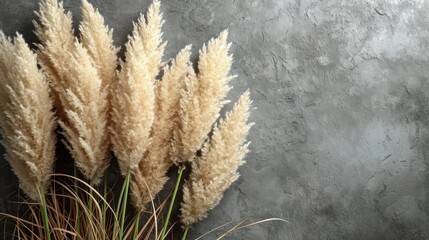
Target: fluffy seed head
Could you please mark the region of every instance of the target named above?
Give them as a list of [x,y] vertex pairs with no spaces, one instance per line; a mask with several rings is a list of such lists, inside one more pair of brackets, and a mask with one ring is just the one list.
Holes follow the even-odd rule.
[[64,72],[71,84],[65,85],[57,89],[67,117],[67,121],[60,121],[60,124],[64,131],[63,133],[67,141],[64,142],[82,173],[88,179],[92,185],[98,184],[105,171],[109,164],[109,147],[107,130],[107,89],[102,87],[102,81],[92,60],[87,51],[80,42],[75,41],[75,49],[71,54],[68,61],[64,63]]
[[34,21],[35,28],[35,32],[41,43],[37,45],[39,50],[38,55],[42,68],[47,74],[49,82],[51,86],[54,99],[54,104],[58,117],[64,121],[66,121],[65,115],[57,88],[66,84],[68,84],[68,80],[64,73],[63,62],[67,61],[70,53],[74,48],[74,31],[72,25],[72,17],[70,12],[65,13],[62,3],[58,3],[57,0],[42,0],[39,5],[39,11],[35,13],[38,17],[38,22]]
[[234,77],[228,75],[231,66],[232,56],[228,54],[229,44],[227,44],[227,32],[225,29],[220,36],[209,41],[208,45],[203,47],[201,51],[198,64],[199,71],[197,75],[190,68],[185,84],[185,89],[182,94],[179,106],[179,119],[176,130],[174,134],[175,141],[174,146],[176,162],[189,161],[193,159],[197,150],[200,149],[214,123],[219,116],[219,112],[226,102],[224,99],[230,88],[227,83]]
[[54,156],[56,139],[54,132],[56,125],[53,112],[53,105],[50,95],[49,87],[45,76],[41,70],[37,67],[37,57],[29,48],[22,36],[18,34],[13,42],[9,39],[0,31],[0,103],[0,130],[2,137],[2,143],[5,148],[6,152],[5,156],[11,165],[20,182],[20,186],[28,196],[34,200],[38,200],[40,195],[38,191],[39,187],[47,188],[49,184],[49,175],[52,174],[54,166]]
[[172,163],[169,156],[170,145],[173,134],[174,124],[177,120],[177,113],[180,97],[180,90],[184,85],[184,79],[190,64],[189,60],[191,47],[189,45],[179,52],[176,58],[172,63],[171,67],[165,67],[164,72],[163,79],[156,84],[155,110],[155,119],[152,126],[151,139],[152,139],[151,146],[144,155],[143,160],[140,162],[137,176],[131,183],[132,195],[132,199],[135,206],[141,211],[143,211],[152,198],[161,191],[167,179],[166,174]]
[[119,75],[119,81],[116,82],[112,91],[111,132],[112,138],[113,150],[118,160],[121,172],[125,176],[130,169],[135,173],[137,168],[149,146],[151,129],[155,116],[155,85],[165,45],[162,41],[162,32],[161,30],[163,22],[159,1],[154,1],[149,8],[146,20],[143,15],[134,26],[133,31],[126,46],[125,60],[122,64],[122,69]]
[[184,185],[183,190],[184,195],[181,207],[181,221],[183,225],[191,225],[201,220],[207,216],[207,212],[215,207],[221,200],[224,191],[230,187],[231,185],[239,176],[237,172],[238,167],[244,163],[243,159],[248,150],[248,143],[245,143],[245,139],[250,128],[251,124],[246,123],[249,116],[249,109],[251,102],[249,96],[248,90],[240,98],[231,112],[227,113],[226,118],[220,122],[215,128],[210,143],[207,143],[203,150],[202,156],[192,163],[192,171],[190,177]]

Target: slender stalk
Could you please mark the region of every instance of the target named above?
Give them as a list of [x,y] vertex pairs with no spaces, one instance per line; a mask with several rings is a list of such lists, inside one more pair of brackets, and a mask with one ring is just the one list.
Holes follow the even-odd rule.
[[[75,240],[77,237],[80,233],[80,220],[79,205],[78,201],[75,201],[76,218],[75,221],[75,229],[77,234],[76,235],[74,238]],[[75,163],[74,165],[74,177],[75,177],[74,181],[75,193],[77,197],[78,195],[78,190],[79,190],[77,178],[77,168]]]
[[187,234],[188,234],[189,226],[190,225],[186,226],[186,227],[183,234],[182,239],[182,240],[186,240]]
[[123,235],[125,220],[126,211],[127,203],[128,192],[129,188],[129,184],[131,176],[131,171],[129,170],[126,177],[124,185],[125,185],[125,187],[122,204],[121,209],[122,210],[121,214],[120,225],[119,236],[119,240],[121,240],[123,239]]
[[89,188],[88,201],[88,208],[91,215],[93,214],[93,192],[92,188]]
[[49,240],[51,239],[49,227],[49,223],[47,210],[45,194],[44,186],[41,184],[40,188],[41,192],[41,203],[42,219],[44,227],[45,236],[47,240]]
[[177,178],[174,190],[170,203],[166,218],[164,224],[160,237],[161,240],[165,239],[169,221],[174,204],[178,190],[182,176],[183,172],[185,168],[182,166],[180,166],[178,172],[178,178]]
[[[117,220],[116,218],[119,218],[119,214],[122,202],[123,194],[124,196],[125,187],[126,187],[125,185],[125,181],[124,181],[121,189],[120,196],[119,194],[118,202],[116,206],[115,213],[115,217],[116,215],[115,221]],[[117,230],[118,230],[116,226],[116,224],[115,223],[113,235],[111,235],[115,238],[116,238]],[[119,226],[119,223],[118,224]]]
[[107,175],[105,175],[104,178],[103,196],[104,201],[103,201],[102,218],[102,226],[105,231],[106,229],[106,222],[107,204]]
[[121,190],[118,201],[118,203],[116,207],[115,213],[118,217],[120,210],[121,206],[123,197],[125,190],[126,185],[126,181],[124,180]]
[[137,237],[139,230],[140,217],[140,213],[137,213],[136,219],[135,222],[133,237],[132,239],[137,239]]

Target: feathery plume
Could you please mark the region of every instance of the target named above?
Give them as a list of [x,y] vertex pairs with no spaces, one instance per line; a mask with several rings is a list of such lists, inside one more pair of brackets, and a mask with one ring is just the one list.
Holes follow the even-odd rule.
[[80,25],[81,40],[82,44],[88,51],[97,69],[101,79],[103,88],[108,88],[115,79],[116,75],[117,59],[117,55],[118,49],[113,44],[113,30],[109,29],[105,24],[103,16],[86,0],[82,0],[82,21]]
[[152,200],[151,196],[153,197],[161,191],[167,179],[166,174],[172,163],[169,158],[170,143],[173,135],[174,124],[177,120],[177,113],[180,97],[180,91],[184,85],[184,79],[191,64],[189,60],[191,52],[191,46],[187,46],[180,51],[170,67],[165,67],[163,78],[156,86],[156,94],[155,117],[152,127],[151,137],[152,141],[151,146],[147,151],[143,159],[140,163],[136,178],[131,182],[132,196],[133,203],[139,210],[143,211],[148,203]]
[[118,160],[122,176],[125,176],[130,169],[137,174],[139,164],[142,160],[150,142],[151,127],[155,117],[154,111],[155,99],[155,92],[154,87],[165,45],[162,41],[162,34],[161,30],[163,22],[159,1],[154,1],[149,8],[146,21],[143,14],[134,26],[133,31],[126,46],[125,61],[127,62],[121,63],[122,69],[119,75],[119,81],[116,82],[112,94],[111,131],[113,150]]
[[45,75],[37,66],[37,56],[29,48],[22,36],[18,34],[13,43],[0,30],[0,100],[2,103],[0,106],[0,130],[2,137],[2,143],[5,148],[6,152],[5,156],[11,165],[20,182],[20,186],[29,197],[34,200],[39,200],[38,188],[43,187],[47,189],[50,182],[49,175],[53,172],[55,147],[56,140],[54,132],[56,125],[53,110],[53,104],[49,94],[49,87]]
[[103,92],[106,92],[106,108],[104,112],[106,116],[106,123],[105,127],[107,131],[105,132],[106,136],[102,136],[105,140],[104,147],[106,147],[107,155],[110,152],[111,142],[109,131],[107,129],[110,124],[111,98],[111,93],[110,89],[114,81],[116,81],[116,69],[118,64],[117,57],[117,52],[120,50],[113,45],[113,30],[108,28],[105,24],[103,16],[86,0],[82,0],[82,20],[80,26],[80,39],[83,46],[87,49],[102,82],[101,87]]
[[[39,23],[35,22],[36,32],[41,42],[38,46],[43,68],[47,71],[56,102],[55,104],[66,141],[64,143],[70,152],[75,161],[77,166],[92,185],[98,184],[105,170],[109,164],[109,139],[106,131],[108,114],[108,84],[114,78],[115,64],[114,54],[116,53],[111,43],[111,35],[105,27],[101,16],[97,15],[88,3],[83,2],[84,16],[81,30],[83,43],[79,43],[74,37],[71,13],[65,13],[62,4],[54,0],[43,0],[40,5],[40,9],[38,13]],[[99,47],[107,47],[101,55]],[[102,45],[94,47],[97,43]],[[89,50],[84,49],[84,44]]]
[[107,109],[107,89],[102,86],[102,81],[98,74],[97,69],[87,51],[80,42],[75,41],[75,50],[71,52],[68,61],[63,63],[65,68],[63,70],[68,79],[69,84],[58,87],[59,95],[67,118],[67,122],[60,120],[60,124],[64,131],[63,133],[67,141],[64,142],[82,173],[89,180],[91,185],[95,185],[99,183],[104,172],[109,164],[109,152],[108,135],[106,130],[107,118],[108,114]]
[[72,25],[72,17],[70,12],[65,13],[62,3],[58,3],[57,0],[42,0],[39,4],[39,12],[35,12],[39,19],[39,22],[33,21],[35,28],[35,33],[42,43],[37,45],[39,50],[38,56],[40,60],[43,69],[47,74],[51,86],[54,99],[54,105],[57,111],[57,116],[64,121],[66,121],[65,114],[58,94],[58,87],[69,84],[64,72],[64,62],[68,61],[69,53],[74,51],[74,31]]
[[111,134],[113,151],[117,157],[122,176],[125,176],[129,169],[137,169],[138,165],[149,145],[150,141],[149,139],[151,126],[154,118],[154,81],[149,77],[147,69],[147,56],[137,56],[132,51],[132,44],[128,44],[127,62],[122,64],[122,70],[119,74],[119,81],[115,82],[112,96],[111,127]]
[[219,126],[215,127],[210,143],[207,143],[203,150],[202,156],[192,163],[192,171],[189,178],[185,183],[183,189],[184,196],[181,206],[181,222],[186,226],[191,225],[201,220],[207,216],[207,212],[215,207],[220,202],[224,191],[240,176],[237,172],[238,167],[244,163],[243,159],[248,150],[249,143],[245,143],[245,139],[252,124],[246,124],[249,116],[249,110],[251,103],[248,90],[246,91],[235,105],[232,111],[227,114],[225,119],[220,121]]
[[134,38],[140,38],[142,44],[135,49],[137,52],[144,53],[148,59],[148,69],[150,78],[155,78],[158,74],[161,66],[161,62],[167,42],[162,42],[162,28],[164,21],[162,18],[162,14],[160,11],[160,3],[158,0],[154,0],[152,4],[149,6],[148,11],[146,15],[146,21],[144,15],[141,15],[137,22],[138,23],[134,23],[134,28],[132,34]]
[[176,162],[187,161],[191,161],[195,156],[196,151],[202,147],[202,145],[211,129],[213,124],[219,116],[219,112],[227,101],[223,101],[230,88],[228,85],[229,81],[235,76],[228,76],[232,61],[232,56],[227,54],[231,44],[227,44],[227,29],[216,38],[210,40],[207,46],[205,44],[200,52],[198,67],[200,73],[196,74],[191,70],[185,82],[185,91],[182,92],[182,97],[180,101],[179,120],[177,128],[174,134],[174,142],[173,149]]

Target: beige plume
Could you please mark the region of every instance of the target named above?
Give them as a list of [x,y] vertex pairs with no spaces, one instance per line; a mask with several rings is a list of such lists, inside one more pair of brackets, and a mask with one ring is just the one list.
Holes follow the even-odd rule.
[[80,25],[81,43],[87,49],[89,54],[92,58],[102,81],[103,88],[108,88],[115,79],[116,78],[117,56],[118,49],[113,45],[113,31],[106,26],[103,16],[86,0],[82,0],[82,21]]
[[180,99],[180,91],[184,85],[184,79],[191,64],[189,60],[191,52],[191,47],[187,46],[179,52],[176,58],[172,63],[171,67],[165,67],[162,81],[157,83],[156,90],[155,119],[152,128],[151,138],[152,140],[151,146],[147,151],[143,159],[140,163],[139,168],[135,178],[131,183],[132,195],[133,203],[141,212],[152,199],[151,196],[154,197],[161,191],[167,179],[166,174],[172,163],[169,155],[170,145],[173,134],[174,124],[177,120],[177,111]]
[[176,162],[186,161],[190,161],[194,158],[196,151],[200,149],[214,123],[219,116],[219,113],[226,101],[223,100],[230,88],[227,83],[234,77],[228,75],[232,61],[232,56],[228,54],[229,44],[227,44],[227,32],[226,30],[221,33],[219,37],[209,41],[208,45],[203,47],[200,53],[198,65],[199,72],[196,74],[191,70],[185,82],[185,91],[182,91],[182,97],[180,101],[179,120],[177,128],[174,135],[175,141],[173,147]]
[[6,152],[5,156],[11,165],[20,182],[20,186],[28,196],[34,200],[39,200],[39,195],[38,191],[39,187],[47,188],[49,184],[49,175],[53,173],[56,138],[54,132],[56,125],[53,111],[53,104],[49,94],[50,90],[45,75],[37,66],[37,57],[29,48],[22,36],[18,34],[13,43],[0,31],[0,103],[0,126],[2,138],[2,143],[5,148]]
[[207,212],[215,207],[220,202],[224,191],[240,176],[237,172],[238,167],[244,163],[243,159],[248,151],[248,143],[245,143],[245,139],[252,124],[247,124],[251,102],[248,91],[243,94],[235,105],[232,111],[227,114],[224,120],[220,121],[219,126],[215,127],[210,143],[207,143],[203,150],[202,156],[196,159],[192,164],[192,171],[189,178],[185,183],[183,189],[184,196],[181,206],[181,222],[185,225],[191,225],[207,216]]
[[[42,43],[38,45],[43,68],[48,72],[50,82],[54,93],[60,124],[63,129],[63,133],[66,139],[65,144],[74,159],[77,166],[92,185],[98,184],[105,170],[109,164],[109,140],[107,131],[109,82],[114,78],[116,51],[112,45],[111,34],[104,26],[103,19],[87,2],[83,1],[82,43],[78,42],[73,35],[72,18],[70,13],[65,13],[62,4],[54,0],[45,0],[40,3],[39,18],[39,23],[35,23],[37,35]],[[100,47],[107,47],[101,51]]]
[[130,169],[137,174],[139,164],[142,160],[149,146],[151,129],[155,116],[155,78],[158,74],[161,60],[165,46],[162,42],[162,34],[161,30],[163,22],[159,1],[154,1],[149,8],[146,21],[143,15],[134,26],[133,31],[126,46],[125,61],[122,66],[118,81],[115,83],[112,93],[111,130],[113,150],[118,160],[122,176],[125,176]]
[[97,69],[87,51],[77,40],[75,43],[75,50],[71,53],[67,62],[64,62],[64,72],[70,84],[59,87],[59,94],[68,122],[60,121],[60,124],[64,131],[63,133],[67,140],[65,143],[75,161],[77,166],[92,185],[98,184],[105,171],[109,164],[109,149],[107,129],[107,89],[103,87],[102,82],[98,74]]
[[140,38],[142,44],[136,47],[135,51],[137,52],[144,53],[148,59],[148,68],[150,78],[155,78],[159,73],[162,58],[164,54],[164,50],[166,46],[167,42],[162,42],[162,28],[164,21],[162,18],[162,14],[160,11],[160,2],[156,0],[149,6],[146,16],[146,21],[144,15],[141,15],[137,23],[134,23],[134,28],[132,34],[134,38]]
[[38,56],[41,62],[43,70],[47,73],[48,79],[52,88],[52,92],[54,97],[54,104],[58,117],[64,121],[66,121],[66,119],[62,104],[59,97],[58,88],[68,83],[67,77],[64,72],[63,63],[68,60],[70,52],[73,52],[74,46],[74,31],[72,25],[72,17],[70,12],[65,13],[62,3],[58,3],[57,0],[42,0],[39,4],[39,11],[35,13],[39,17],[39,22],[33,21],[36,29],[35,32],[42,44],[38,44],[39,52]]

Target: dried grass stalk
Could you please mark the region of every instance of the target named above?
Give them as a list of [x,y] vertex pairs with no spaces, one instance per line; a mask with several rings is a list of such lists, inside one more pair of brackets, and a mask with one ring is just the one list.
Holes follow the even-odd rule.
[[14,172],[18,177],[20,186],[29,197],[34,200],[38,200],[39,196],[38,190],[40,186],[46,190],[50,182],[49,177],[52,172],[54,167],[55,149],[56,140],[54,132],[56,125],[53,110],[53,102],[49,95],[50,91],[45,74],[37,67],[37,56],[29,48],[22,36],[18,34],[13,43],[0,31],[0,103],[0,126],[2,138],[2,143],[5,148],[6,152],[5,156],[11,165]]
[[197,74],[191,71],[185,82],[185,91],[182,92],[182,97],[180,101],[179,120],[174,136],[175,140],[173,148],[176,162],[187,161],[191,161],[195,156],[196,151],[201,148],[214,123],[219,116],[219,112],[226,102],[223,100],[230,89],[228,85],[229,81],[235,76],[228,76],[232,61],[232,56],[228,54],[228,50],[231,44],[227,44],[227,29],[221,33],[219,37],[210,40],[207,46],[203,46],[202,50],[200,50],[200,55],[198,65],[199,73]]
[[177,120],[177,114],[180,98],[180,91],[184,86],[184,79],[191,64],[189,60],[192,48],[188,46],[179,52],[176,58],[172,63],[171,67],[165,67],[162,80],[156,86],[156,94],[155,117],[152,127],[151,137],[152,141],[151,146],[147,151],[139,166],[138,172],[135,177],[134,181],[131,182],[132,196],[133,203],[139,210],[143,211],[152,198],[161,191],[167,179],[166,174],[172,163],[169,155],[170,145],[173,134],[174,124]]
[[139,164],[142,160],[149,146],[151,129],[155,116],[154,110],[155,102],[155,92],[154,87],[165,45],[162,41],[162,34],[161,29],[163,22],[159,1],[154,1],[149,8],[147,15],[147,22],[143,15],[135,25],[132,33],[126,46],[125,62],[121,63],[122,69],[119,75],[119,81],[116,82],[112,90],[111,130],[113,150],[118,160],[122,176],[125,176],[130,169],[137,174]]
[[238,167],[244,163],[243,159],[248,150],[249,143],[245,143],[245,139],[252,124],[247,124],[251,102],[249,96],[248,90],[240,98],[231,112],[227,113],[226,118],[220,122],[215,128],[210,143],[207,143],[203,150],[202,156],[192,163],[192,171],[189,178],[185,183],[183,189],[184,196],[181,206],[181,223],[187,226],[191,225],[201,220],[207,216],[207,212],[215,207],[220,202],[224,191],[240,176],[237,172]]

